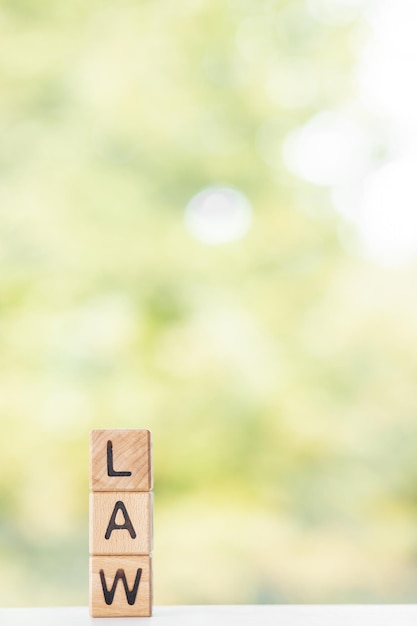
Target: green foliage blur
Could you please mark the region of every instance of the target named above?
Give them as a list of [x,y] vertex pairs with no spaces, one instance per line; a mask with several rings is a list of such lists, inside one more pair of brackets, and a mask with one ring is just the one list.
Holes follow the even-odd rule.
[[[417,599],[416,314],[415,268],[385,269],[349,252],[340,242],[341,217],[333,210],[326,191],[297,179],[283,164],[279,154],[284,137],[320,110],[338,106],[352,94],[351,69],[362,31],[360,12],[349,20],[316,20],[303,0],[142,0],[53,2],[49,0],[1,0],[0,199],[1,258],[0,379],[0,605],[86,604],[88,600],[88,436],[91,428],[148,428],[153,432],[155,485],[154,603],[405,602]],[[225,185],[243,192],[253,207],[253,223],[245,237],[222,245],[209,245],[193,237],[184,223],[184,209],[195,194],[211,185]]]

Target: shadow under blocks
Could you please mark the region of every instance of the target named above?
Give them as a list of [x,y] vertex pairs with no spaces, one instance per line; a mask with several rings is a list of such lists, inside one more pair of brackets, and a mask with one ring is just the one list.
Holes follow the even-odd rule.
[[92,617],[149,617],[152,613],[152,545],[153,514],[151,432],[145,429],[102,429],[90,431],[90,472],[89,535],[90,567],[89,588],[90,612]]

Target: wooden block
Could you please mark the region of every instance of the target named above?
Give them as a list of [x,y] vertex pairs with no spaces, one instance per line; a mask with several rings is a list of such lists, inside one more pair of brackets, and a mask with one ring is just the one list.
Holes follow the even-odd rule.
[[143,429],[108,429],[104,430],[92,430],[90,437],[90,491],[147,491],[152,489],[151,438],[150,431]]
[[125,616],[138,617],[149,617],[152,612],[152,564],[150,556],[91,556],[90,561],[90,613],[92,617],[121,617]]
[[90,494],[90,555],[145,555],[152,553],[152,524],[153,494],[149,492],[96,492]]

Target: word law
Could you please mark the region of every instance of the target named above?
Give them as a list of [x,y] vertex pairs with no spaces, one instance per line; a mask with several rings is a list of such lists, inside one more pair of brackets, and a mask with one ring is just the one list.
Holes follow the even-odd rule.
[[147,617],[152,615],[152,544],[153,514],[151,433],[144,429],[103,429],[91,431],[90,440],[90,506],[89,529],[90,571],[90,613],[92,617]]

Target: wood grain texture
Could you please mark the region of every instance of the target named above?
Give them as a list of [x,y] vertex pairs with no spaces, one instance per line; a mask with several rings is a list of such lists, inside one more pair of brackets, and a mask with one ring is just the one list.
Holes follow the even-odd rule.
[[101,429],[91,431],[90,438],[90,491],[147,491],[152,489],[151,434],[147,429]]
[[[152,561],[150,556],[90,556],[90,616],[95,617],[149,617],[152,612]],[[122,571],[126,581],[127,591],[121,575]],[[135,586],[139,578],[139,583]]]
[[149,492],[96,492],[90,494],[90,513],[89,517],[90,529],[90,555],[144,555],[152,553],[152,530],[153,494]]

